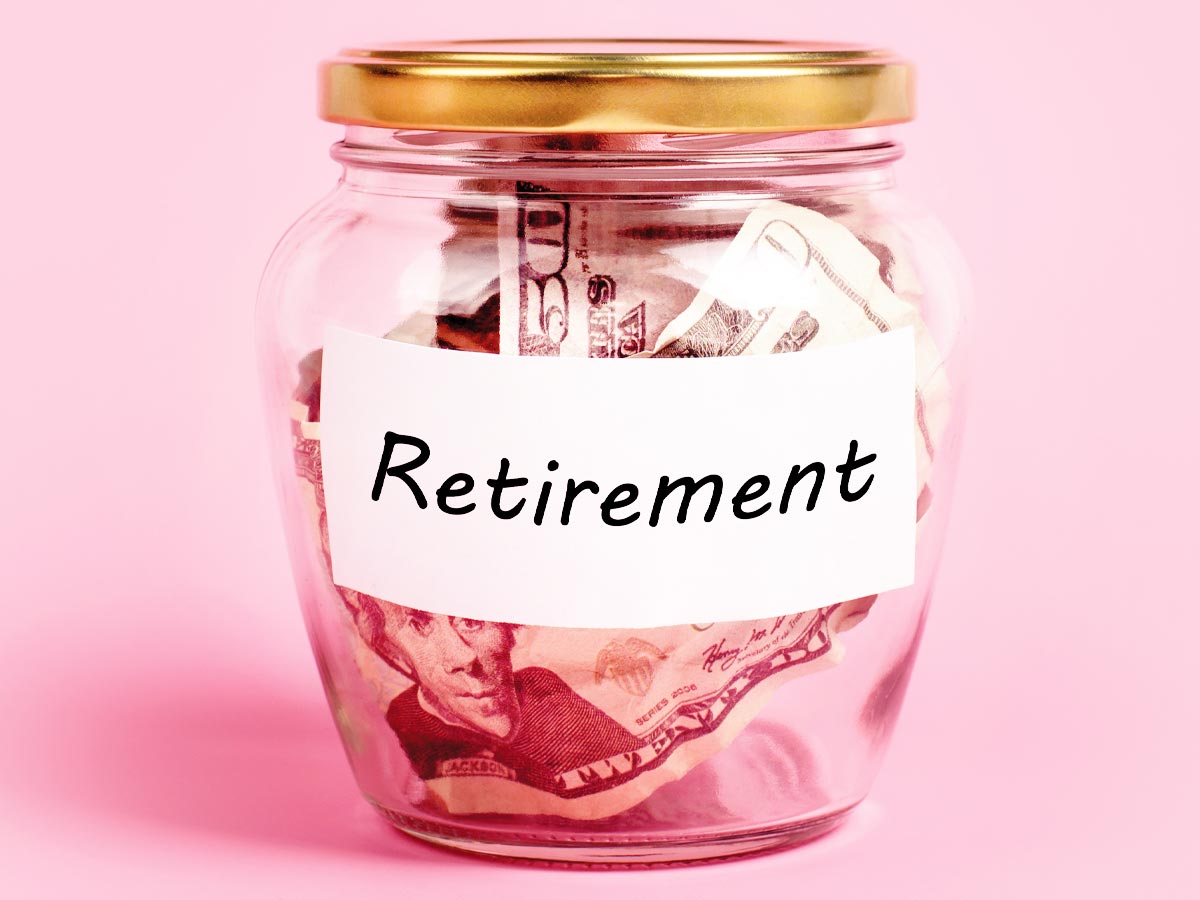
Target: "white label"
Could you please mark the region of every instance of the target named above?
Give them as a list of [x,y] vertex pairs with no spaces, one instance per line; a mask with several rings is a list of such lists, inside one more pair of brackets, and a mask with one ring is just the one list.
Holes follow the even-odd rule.
[[909,585],[915,578],[914,340],[911,327],[842,345],[796,353],[688,360],[512,357],[424,348],[336,329],[327,332],[323,362],[321,443],[333,576],[336,584],[399,604],[466,618],[548,626],[628,628],[755,619],[794,613]]

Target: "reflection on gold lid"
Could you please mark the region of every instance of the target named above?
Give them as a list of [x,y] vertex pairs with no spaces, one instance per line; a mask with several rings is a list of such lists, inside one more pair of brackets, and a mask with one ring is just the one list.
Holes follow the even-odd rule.
[[912,119],[912,66],[887,51],[846,44],[747,41],[517,41],[432,44],[388,44],[346,50],[321,65],[320,114],[325,120],[347,124],[422,130],[535,133],[683,133],[798,132],[886,125]]

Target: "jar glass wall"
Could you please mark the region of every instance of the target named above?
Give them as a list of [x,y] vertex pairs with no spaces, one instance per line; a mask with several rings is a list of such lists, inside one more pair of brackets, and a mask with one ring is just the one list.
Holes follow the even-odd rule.
[[[657,862],[731,855],[801,841],[831,828],[865,797],[881,761],[913,665],[945,530],[964,405],[963,293],[953,250],[936,223],[898,196],[892,171],[900,150],[888,128],[725,135],[477,134],[352,126],[333,152],[345,170],[338,187],[289,230],[270,261],[261,289],[257,330],[272,448],[298,593],[327,696],[362,792],[395,826],[429,840],[486,853],[575,862]],[[328,327],[457,352],[601,357],[596,366],[620,366],[628,356],[660,355],[683,367],[695,356],[804,351],[824,342],[850,342],[905,325],[916,328],[918,501],[915,580],[910,586],[768,621],[680,623],[660,628],[570,629],[508,622],[503,595],[487,621],[430,614],[419,596],[378,598],[333,584],[320,452],[322,350]],[[866,315],[850,283],[847,309],[798,307],[776,328],[776,310],[743,309],[725,296],[720,329],[688,337],[678,324],[728,262],[738,235],[765,216],[856,244],[893,305]],[[520,259],[540,273],[537,310],[516,311],[508,294],[514,207],[531,235]],[[739,260],[743,275],[772,283],[795,277],[797,261],[766,238]],[[476,549],[468,542],[444,548],[446,593],[456,591],[456,570],[472,567]],[[830,282],[854,281],[810,230],[807,266],[822,265]],[[785,631],[784,652],[755,656],[747,650],[758,634]],[[629,592],[616,559],[609,571],[586,574]],[[766,351],[746,336],[759,326],[777,329]],[[514,559],[529,580],[540,577],[535,559]],[[804,417],[802,397],[780,416]],[[438,384],[411,384],[412,392],[439,392]],[[567,718],[583,724],[577,737],[565,733]],[[567,300],[558,280],[581,286]],[[444,416],[460,414],[448,396]]]

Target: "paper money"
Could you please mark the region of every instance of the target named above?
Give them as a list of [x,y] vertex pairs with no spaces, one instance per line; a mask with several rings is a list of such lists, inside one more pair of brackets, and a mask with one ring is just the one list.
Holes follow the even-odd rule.
[[499,220],[500,306],[500,352],[508,355],[583,356],[598,358],[626,358],[645,352],[668,323],[690,305],[704,277],[687,264],[687,249],[708,243],[696,235],[721,235],[715,222],[680,222],[653,232],[649,221],[633,222],[620,203],[570,203],[529,191],[501,205]]
[[845,227],[816,211],[772,200],[761,205],[747,219],[745,225],[691,305],[662,331],[651,353],[655,357],[691,357],[790,352],[845,343],[903,327],[912,327],[916,338],[917,392],[915,399],[919,483],[928,482],[935,450],[949,415],[949,387],[940,356],[914,302],[900,297],[884,281],[880,259]]
[[[771,620],[688,624],[652,629],[562,629],[442,616],[338,587],[352,646],[379,699],[380,713],[436,806],[452,814],[552,815],[593,821],[630,810],[732,743],[784,682],[834,666],[846,652],[840,635],[864,617],[875,598],[867,597]],[[403,322],[388,336],[456,349],[529,355],[693,357],[800,351],[911,325],[916,332],[918,364],[917,422],[922,474],[927,474],[944,422],[947,386],[914,300],[893,290],[908,273],[888,246],[856,236],[826,215],[854,212],[849,206],[813,210],[776,202],[763,204],[742,223],[736,209],[674,211],[662,221],[618,203],[566,203],[528,186],[491,217],[478,212],[459,217],[450,241],[436,322]],[[307,359],[294,424],[297,469],[306,486],[317,538],[329,564],[320,459],[319,355]]]

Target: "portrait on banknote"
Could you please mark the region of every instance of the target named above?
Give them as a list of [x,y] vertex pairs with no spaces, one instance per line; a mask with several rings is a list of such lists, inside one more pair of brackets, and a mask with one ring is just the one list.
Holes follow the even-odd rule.
[[363,638],[381,658],[414,683],[390,702],[385,717],[418,774],[424,779],[465,776],[494,777],[519,782],[541,790],[554,790],[561,774],[617,753],[635,753],[645,745],[608,715],[576,693],[550,669],[534,665],[514,670],[512,654],[519,626],[429,613],[357,595],[353,616]]

